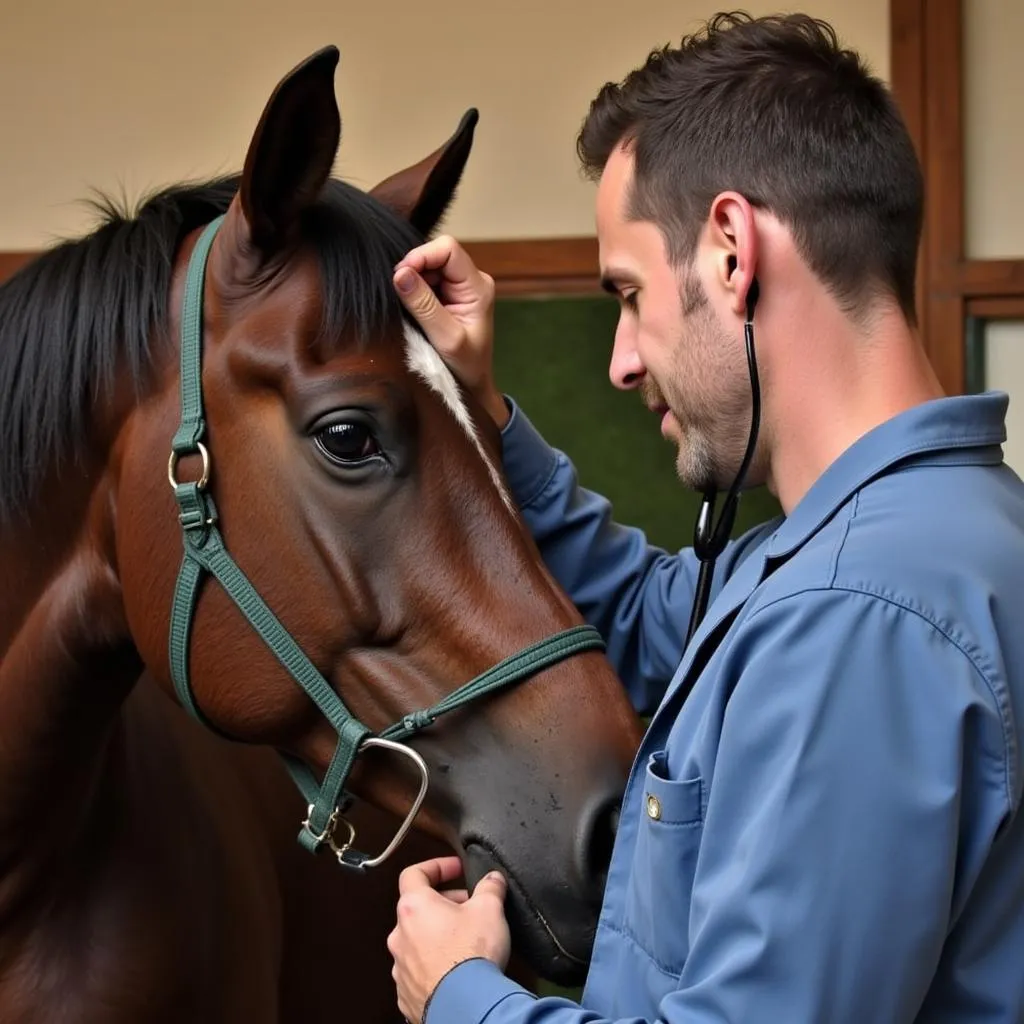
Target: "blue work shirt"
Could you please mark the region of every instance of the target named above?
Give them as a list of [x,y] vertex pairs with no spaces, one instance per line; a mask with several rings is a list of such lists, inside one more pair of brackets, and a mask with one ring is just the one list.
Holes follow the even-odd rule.
[[1024,485],[1002,461],[1007,397],[994,394],[939,399],[902,413],[863,436],[828,468],[789,516],[761,526],[732,543],[720,561],[708,615],[688,649],[683,650],[698,566],[691,550],[672,555],[648,545],[639,531],[613,523],[608,502],[578,486],[571,463],[542,440],[518,407],[504,433],[506,473],[546,561],[586,617],[607,639],[610,657],[639,710],[655,712],[627,785],[583,1006],[555,997],[536,998],[483,959],[460,964],[440,983],[430,1005],[426,1024],[564,1024],[663,1021],[673,1024],[865,1024],[1013,1022],[1024,1021],[1024,815],[1020,814],[1024,741]]

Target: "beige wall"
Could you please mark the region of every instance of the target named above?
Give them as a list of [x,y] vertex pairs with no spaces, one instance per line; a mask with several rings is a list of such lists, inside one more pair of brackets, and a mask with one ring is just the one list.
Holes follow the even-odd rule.
[[[1021,170],[1024,166],[1024,117],[1020,106],[1024,91],[1024,67],[1019,52],[1024,33],[1024,5],[1017,0],[966,0],[964,26],[965,74],[965,160],[966,240],[967,256],[974,258],[1024,258],[1024,203],[1021,199]],[[998,322],[986,327],[986,386],[1010,393],[1005,452],[1007,463],[1024,476],[1024,322]]]
[[1011,398],[1006,420],[1007,442],[1004,447],[1004,459],[1019,475],[1024,476],[1024,321],[1002,321],[988,324],[985,333],[987,387],[1007,392]]
[[1024,167],[1024,65],[1019,54],[1024,35],[1024,2],[1020,0],[964,0],[964,94],[966,255],[971,258],[1024,258],[1024,204],[1021,200],[1021,180]]
[[[498,4],[484,0],[449,0],[442,4],[340,0],[174,0],[0,0],[0,250],[42,247],[54,236],[82,231],[91,223],[79,200],[93,187],[136,195],[176,179],[236,170],[265,99],[281,74],[317,47],[335,42],[343,53],[337,80],[344,138],[337,171],[363,187],[418,159],[448,136],[467,106],[482,110],[476,148],[449,229],[467,239],[592,234],[592,187],[579,179],[573,147],[575,132],[596,88],[641,62],[650,47],[675,40],[716,8],[700,0],[637,0],[630,12],[620,0],[519,0]],[[807,0],[807,9],[833,21],[845,41],[863,51],[878,74],[888,77],[888,0]],[[756,2],[745,5],[756,14],[778,9],[778,4]]]

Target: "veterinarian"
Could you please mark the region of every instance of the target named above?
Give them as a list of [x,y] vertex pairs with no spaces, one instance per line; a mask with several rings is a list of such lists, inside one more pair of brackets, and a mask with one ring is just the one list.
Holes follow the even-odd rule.
[[[442,895],[436,888],[461,874],[454,857],[407,868],[390,939],[399,1008],[410,1021],[435,1024],[552,1024],[661,1021],[671,1024],[862,1024],[1020,1022],[1024,1016],[1024,816],[1020,814],[1024,743],[1024,486],[1002,459],[1007,396],[944,396],[920,341],[914,306],[916,261],[922,226],[922,176],[909,135],[888,91],[820,20],[792,15],[757,19],[723,15],[598,94],[581,129],[577,150],[597,185],[596,221],[603,281],[622,303],[609,369],[614,386],[636,390],[676,449],[679,479],[705,499],[694,547],[672,554],[649,545],[638,530],[614,523],[607,501],[579,486],[571,461],[548,445],[492,375],[493,285],[452,238],[440,237],[409,253],[394,275],[404,306],[502,430],[504,468],[521,512],[556,578],[607,640],[609,655],[639,711],[654,715],[627,787],[583,1002],[533,995],[507,978],[506,879],[487,875],[469,895]],[[785,515],[734,540],[726,537],[738,492],[763,483],[777,498]]]

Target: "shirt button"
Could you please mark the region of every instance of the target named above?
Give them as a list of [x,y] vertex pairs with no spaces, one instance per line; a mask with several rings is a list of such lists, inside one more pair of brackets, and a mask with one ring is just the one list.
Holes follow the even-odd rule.
[[652,794],[648,794],[646,800],[646,807],[648,815],[651,819],[657,820],[661,818],[661,807],[660,802],[656,796]]

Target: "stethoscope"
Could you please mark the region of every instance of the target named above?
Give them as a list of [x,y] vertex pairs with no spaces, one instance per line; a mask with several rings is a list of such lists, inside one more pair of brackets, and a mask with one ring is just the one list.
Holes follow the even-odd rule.
[[752,399],[751,426],[745,453],[737,474],[726,496],[722,511],[717,523],[712,523],[718,491],[713,487],[705,490],[695,526],[693,548],[700,562],[697,584],[686,640],[687,646],[705,616],[712,586],[716,561],[727,545],[733,528],[741,490],[753,456],[759,431],[761,398],[753,335],[753,314],[759,295],[759,284],[754,277],[747,294],[744,336]]

